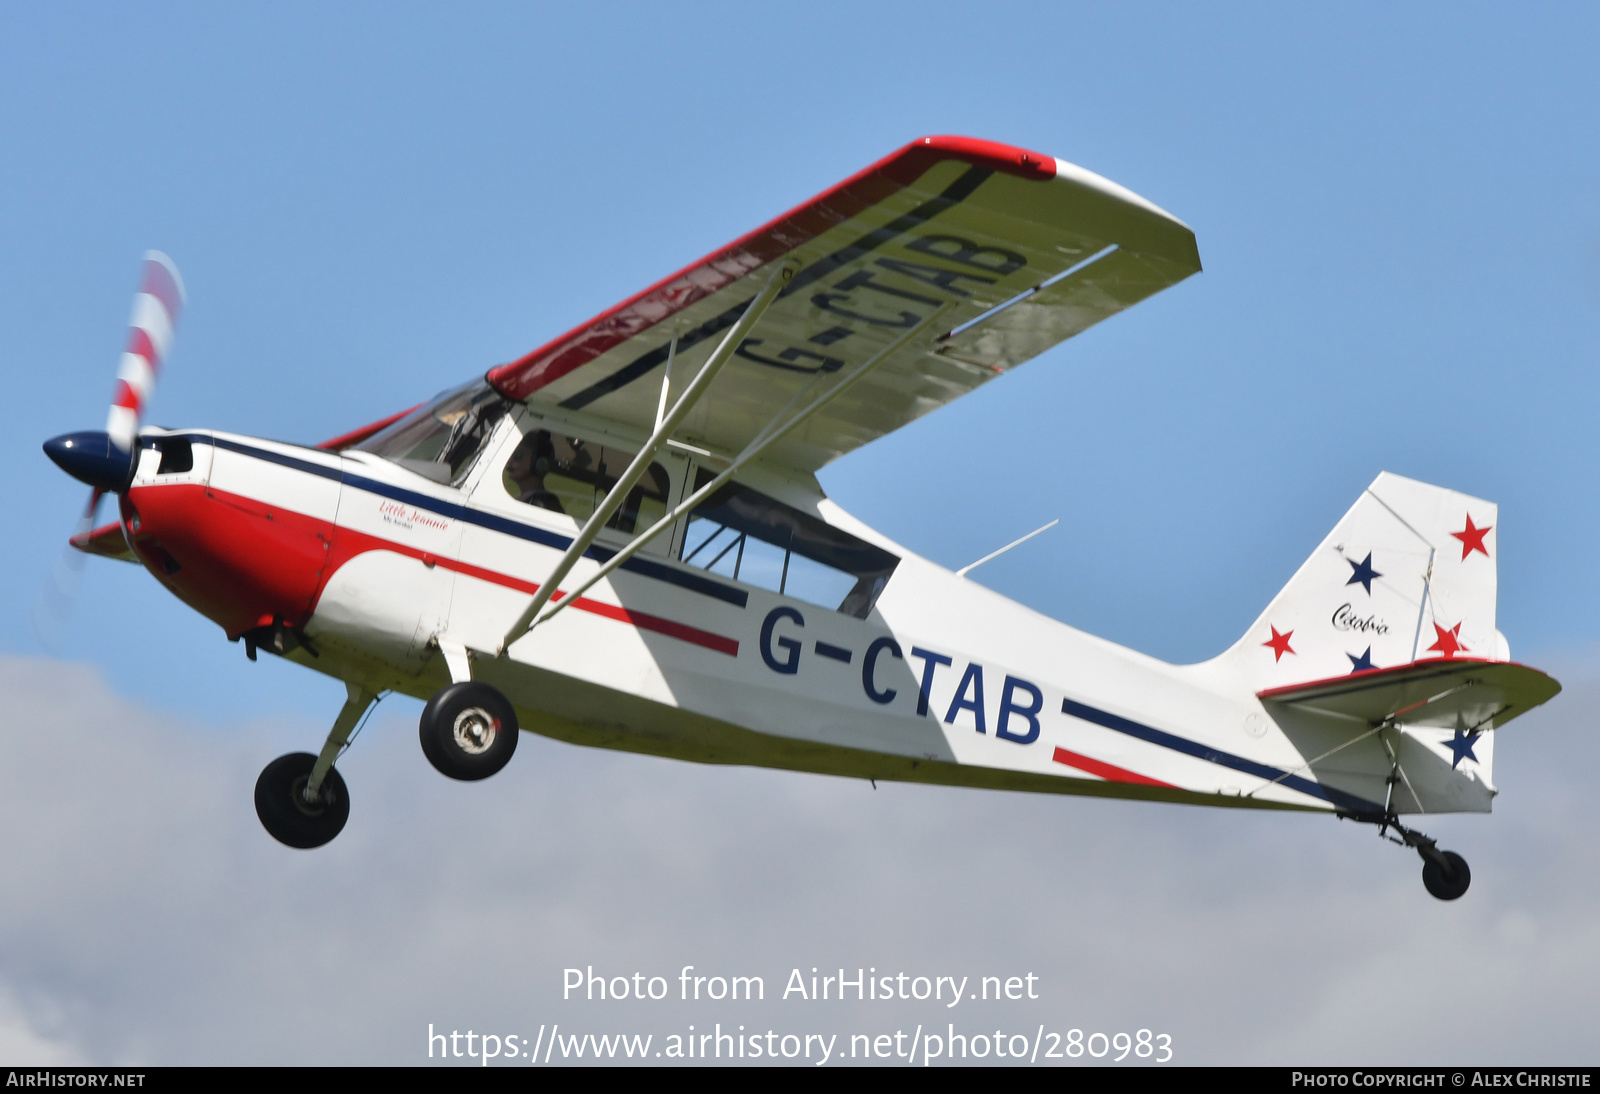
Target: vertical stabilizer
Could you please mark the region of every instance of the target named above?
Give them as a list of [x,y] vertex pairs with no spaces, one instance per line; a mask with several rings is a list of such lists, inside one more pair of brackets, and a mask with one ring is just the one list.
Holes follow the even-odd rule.
[[1342,676],[1372,668],[1389,668],[1418,660],[1461,656],[1506,660],[1510,651],[1496,629],[1496,504],[1385,472],[1371,484],[1240,641],[1218,659],[1257,690]]

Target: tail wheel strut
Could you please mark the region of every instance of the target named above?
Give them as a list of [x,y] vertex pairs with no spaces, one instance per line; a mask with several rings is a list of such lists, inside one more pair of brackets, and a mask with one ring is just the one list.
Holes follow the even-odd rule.
[[[1380,825],[1380,835],[1397,844],[1414,848],[1423,861],[1422,877],[1424,886],[1431,896],[1442,901],[1453,901],[1465,894],[1471,883],[1471,871],[1463,857],[1452,851],[1440,850],[1435,840],[1400,823],[1395,813],[1365,815],[1341,811],[1339,818]],[[1388,834],[1392,829],[1400,838]]]

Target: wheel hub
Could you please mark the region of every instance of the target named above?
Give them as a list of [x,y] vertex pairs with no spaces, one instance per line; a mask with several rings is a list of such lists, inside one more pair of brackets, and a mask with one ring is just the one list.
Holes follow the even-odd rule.
[[308,794],[309,773],[295,779],[290,788],[290,797],[297,809],[304,815],[313,817],[320,816],[325,812],[328,804],[325,787],[316,794]]
[[480,707],[469,707],[457,715],[453,725],[453,737],[456,744],[464,753],[475,756],[485,753],[492,747],[499,730],[499,723],[489,712]]

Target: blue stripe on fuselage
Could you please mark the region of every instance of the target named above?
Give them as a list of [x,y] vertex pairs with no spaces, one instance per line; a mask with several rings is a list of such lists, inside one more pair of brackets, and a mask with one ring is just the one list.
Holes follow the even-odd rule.
[[[193,443],[203,443],[321,477],[334,479],[367,492],[490,530],[563,551],[572,544],[572,538],[508,518],[362,476],[342,472],[339,468],[239,443],[235,441],[198,434],[174,434]],[[667,564],[635,557],[624,562],[620,568],[732,604],[742,609],[747,606],[749,593]],[[616,551],[599,545],[592,545],[583,556],[602,563],[613,557]]]
[[1343,809],[1360,812],[1383,812],[1383,806],[1268,765],[1203,745],[1197,742],[1064,698],[1061,707],[1063,713],[1211,763],[1275,782],[1313,797],[1319,798]]

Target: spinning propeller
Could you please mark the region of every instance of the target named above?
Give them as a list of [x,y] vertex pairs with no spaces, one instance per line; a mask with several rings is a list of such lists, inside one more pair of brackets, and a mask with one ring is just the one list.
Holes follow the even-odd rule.
[[140,288],[134,299],[128,344],[121,358],[105,431],[72,433],[53,438],[44,444],[45,453],[66,472],[92,487],[88,504],[34,611],[35,630],[42,642],[60,634],[69,618],[81,579],[85,548],[103,494],[121,494],[131,483],[137,463],[139,428],[143,411],[171,342],[186,297],[177,268],[165,254],[150,250],[146,255]]

